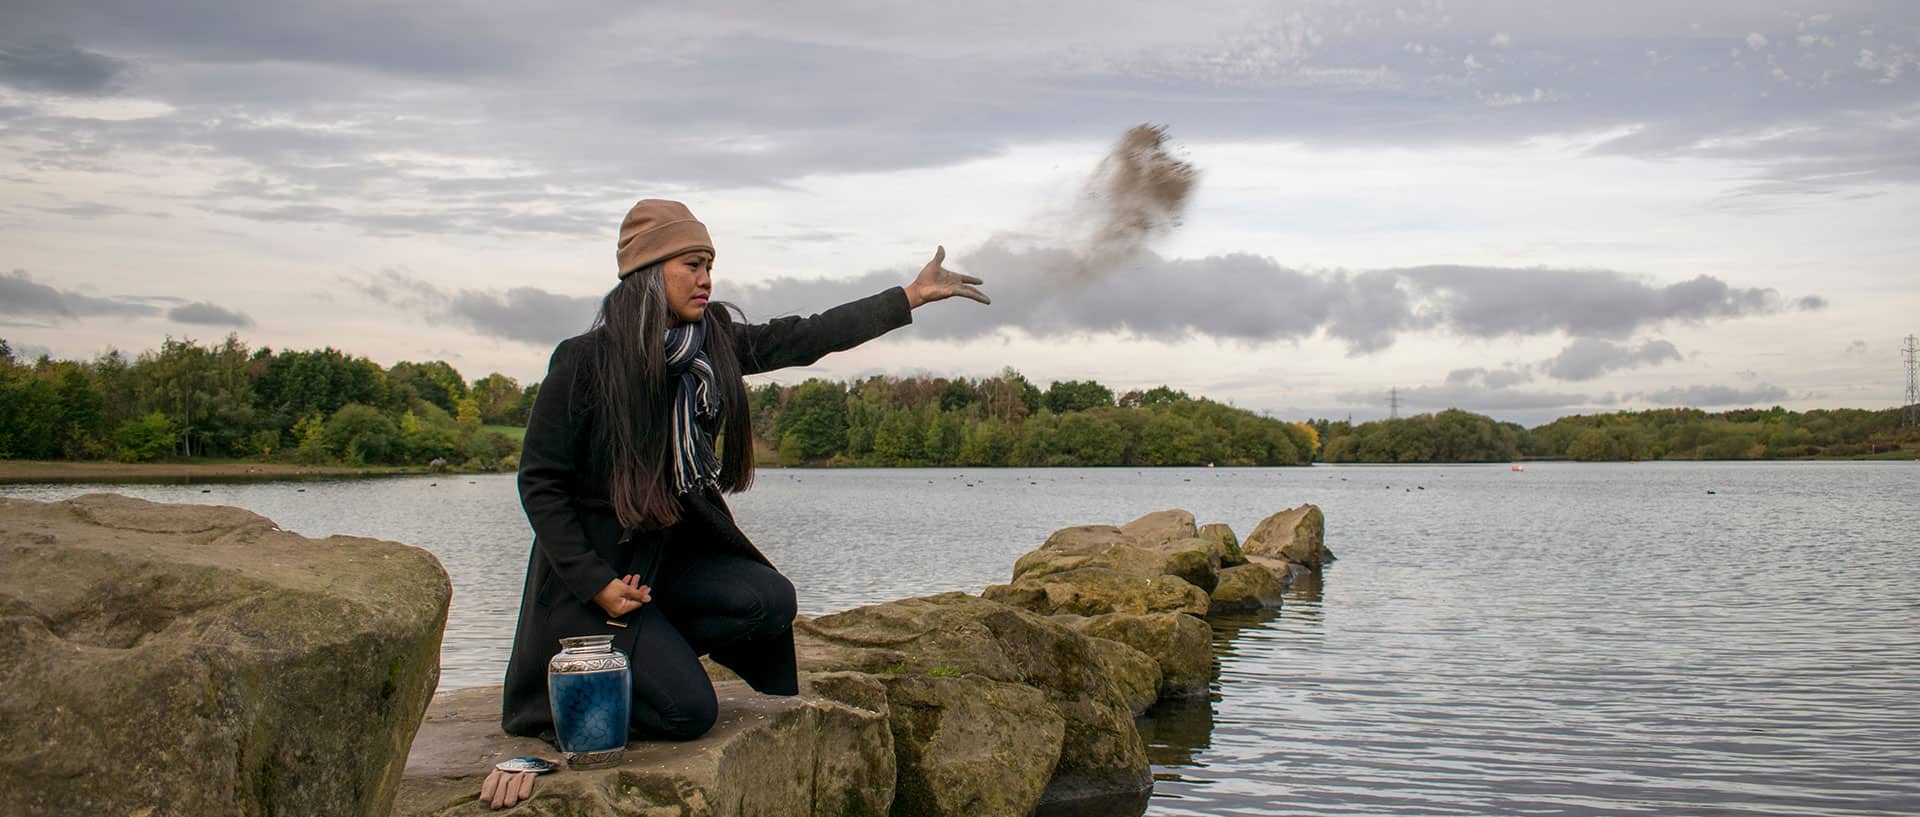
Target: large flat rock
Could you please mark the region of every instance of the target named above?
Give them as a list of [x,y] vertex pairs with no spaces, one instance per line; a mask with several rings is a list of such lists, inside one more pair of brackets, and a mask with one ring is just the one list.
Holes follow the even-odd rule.
[[[892,736],[884,714],[809,695],[787,697],[760,695],[738,681],[716,683],[721,715],[711,732],[689,742],[639,741],[630,744],[620,765],[597,770],[563,770],[540,777],[532,798],[506,813],[529,815],[688,817],[884,817],[892,806],[896,778]],[[407,761],[393,817],[497,814],[477,799],[480,784],[495,762],[526,754],[558,759],[558,753],[541,740],[508,736],[500,730],[500,687],[446,691],[433,699]]]
[[158,504],[106,493],[49,503],[0,499],[0,791],[0,810],[9,815],[384,815],[395,795],[409,744],[437,680],[439,647],[450,593],[449,580],[431,553],[396,543],[345,536],[314,540],[281,530],[266,518],[235,507]]

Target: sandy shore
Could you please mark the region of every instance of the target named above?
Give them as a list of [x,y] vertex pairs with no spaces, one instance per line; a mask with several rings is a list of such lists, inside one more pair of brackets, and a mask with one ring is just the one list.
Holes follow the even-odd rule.
[[47,482],[63,482],[224,481],[409,475],[430,473],[426,466],[308,466],[289,464],[236,461],[198,462],[126,463],[104,461],[24,461],[0,460],[0,483]]

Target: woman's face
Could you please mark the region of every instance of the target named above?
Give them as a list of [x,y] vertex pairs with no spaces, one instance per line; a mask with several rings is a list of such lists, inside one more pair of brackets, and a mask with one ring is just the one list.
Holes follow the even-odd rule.
[[664,287],[669,310],[680,323],[698,322],[703,318],[712,289],[711,278],[713,255],[705,250],[696,250],[671,258],[663,264]]

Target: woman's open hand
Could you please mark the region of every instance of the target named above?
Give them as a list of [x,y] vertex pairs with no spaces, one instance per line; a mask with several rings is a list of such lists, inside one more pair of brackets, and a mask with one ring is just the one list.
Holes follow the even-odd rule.
[[509,807],[530,798],[536,774],[531,772],[509,772],[496,768],[490,772],[483,782],[479,800],[494,809]]
[[975,300],[983,304],[991,304],[990,298],[972,285],[985,283],[980,278],[951,271],[944,268],[944,247],[940,245],[931,261],[923,267],[916,279],[905,288],[911,307],[917,307],[924,303],[940,300],[957,295]]
[[611,580],[592,600],[611,616],[617,618],[638,609],[642,605],[651,601],[650,587],[639,584],[639,575],[630,574],[619,579]]

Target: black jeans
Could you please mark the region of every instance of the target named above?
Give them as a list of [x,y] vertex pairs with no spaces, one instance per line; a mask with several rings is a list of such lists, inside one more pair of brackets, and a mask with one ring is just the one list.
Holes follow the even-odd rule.
[[791,626],[797,612],[794,585],[775,570],[749,558],[713,553],[704,543],[683,537],[666,542],[651,590],[653,601],[631,615],[637,638],[632,656],[633,695],[630,717],[635,739],[692,740],[710,731],[719,713],[714,689],[698,658],[713,651],[785,633]]

